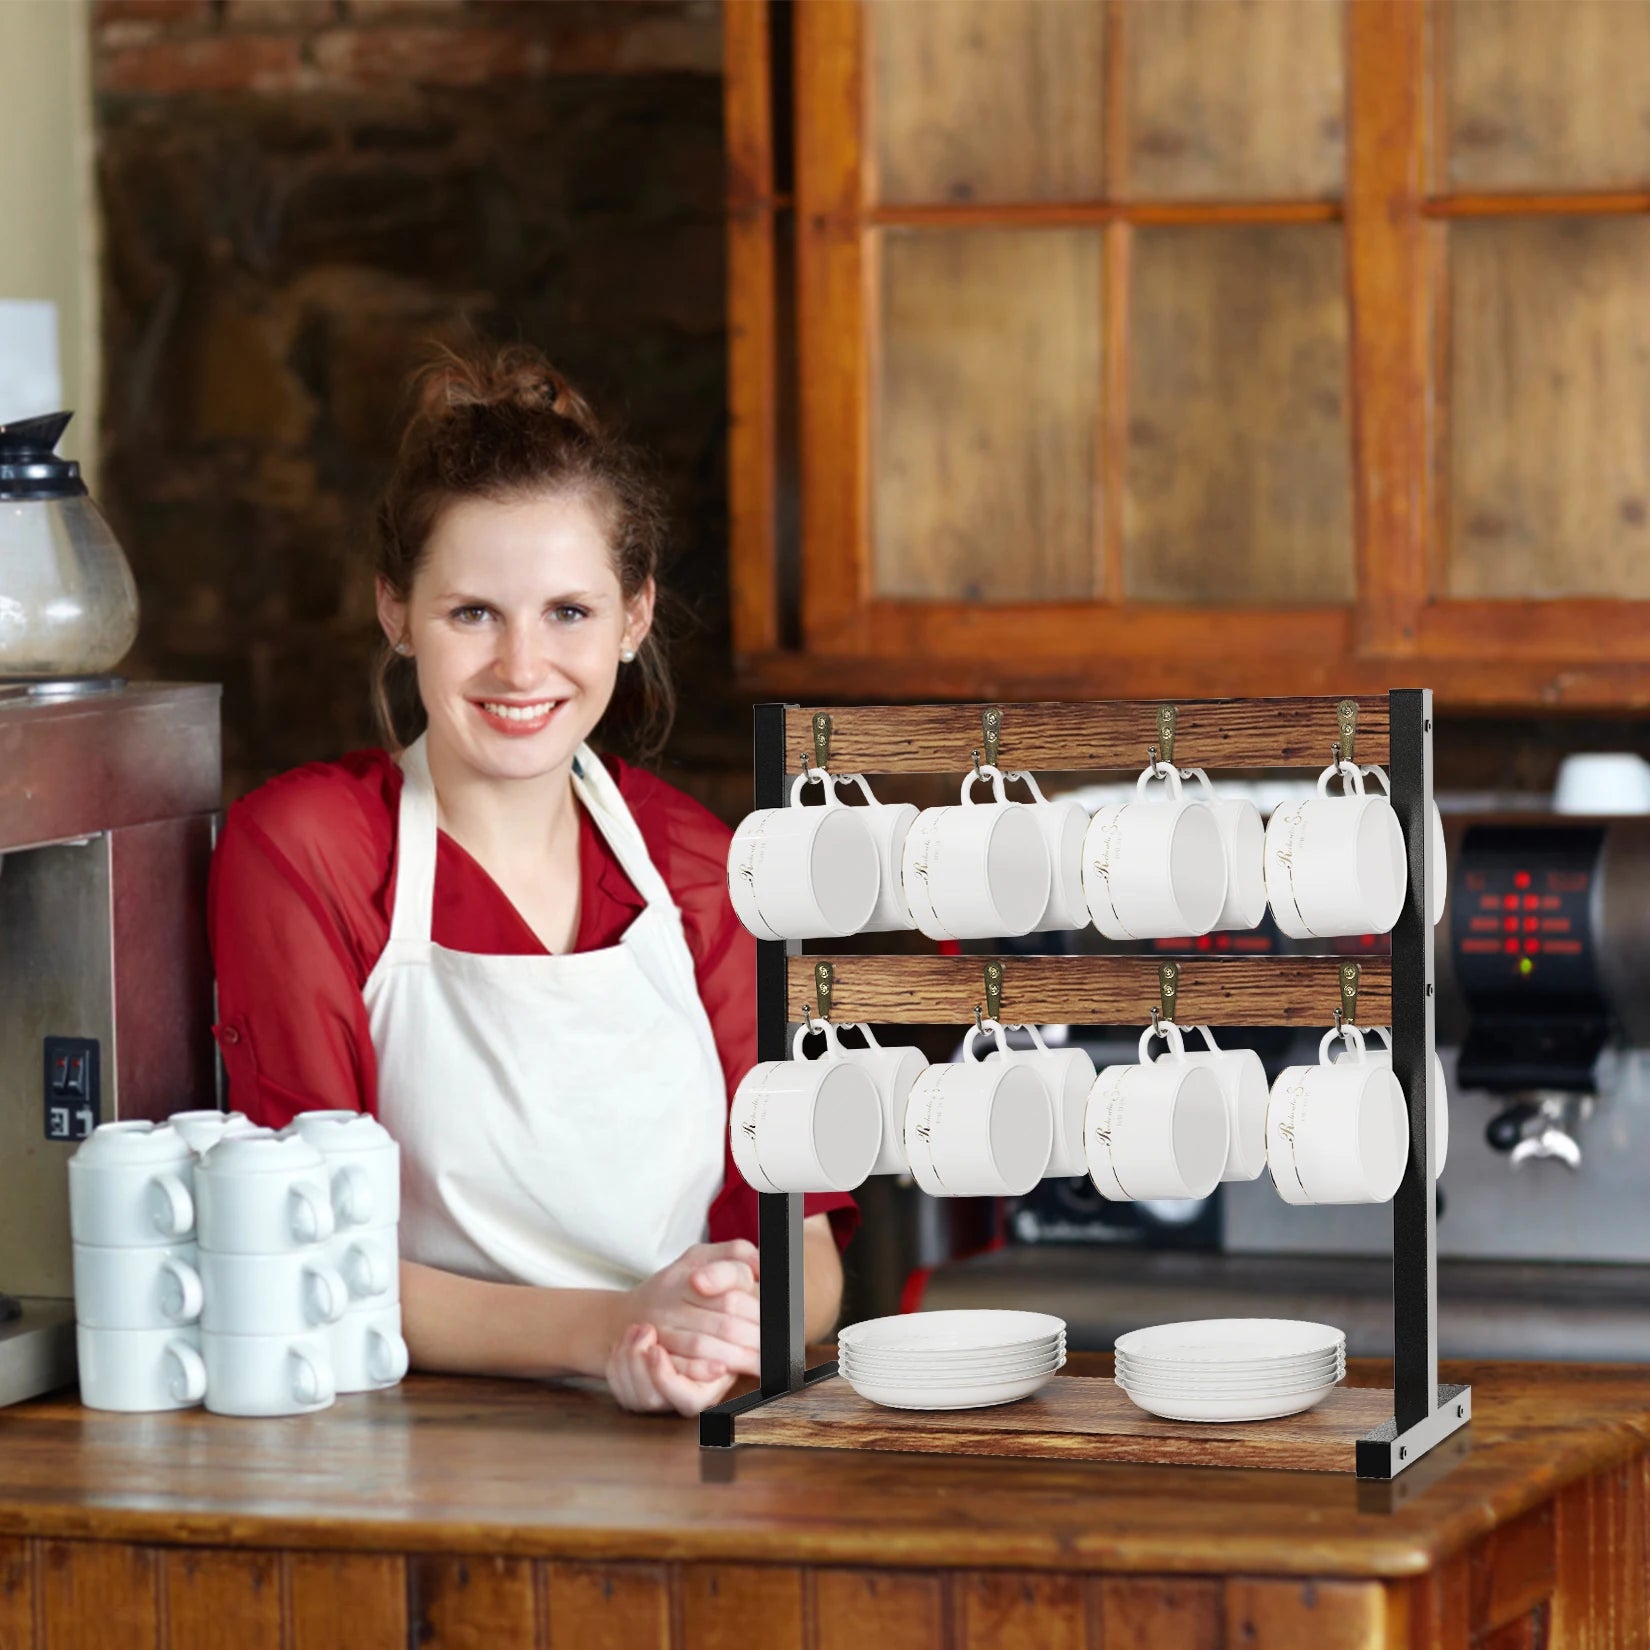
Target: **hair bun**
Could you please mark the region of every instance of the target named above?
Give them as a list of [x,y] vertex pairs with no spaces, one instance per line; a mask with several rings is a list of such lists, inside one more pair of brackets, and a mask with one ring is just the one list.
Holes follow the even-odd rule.
[[601,436],[601,428],[588,402],[539,350],[527,345],[517,344],[465,354],[446,346],[438,351],[415,377],[416,421],[438,425],[465,409],[510,410],[532,415],[547,414],[568,420],[592,438]]

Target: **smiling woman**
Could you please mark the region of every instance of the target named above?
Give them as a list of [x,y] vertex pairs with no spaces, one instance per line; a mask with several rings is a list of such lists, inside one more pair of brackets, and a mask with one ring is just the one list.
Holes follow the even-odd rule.
[[[527,1375],[602,1374],[626,1407],[697,1412],[757,1367],[756,1199],[727,1154],[727,1097],[755,1060],[754,946],[733,915],[724,886],[728,828],[648,771],[591,750],[623,671],[637,675],[642,744],[656,751],[668,730],[673,694],[653,625],[664,517],[641,464],[537,352],[516,348],[482,359],[443,355],[418,379],[416,406],[378,516],[378,614],[386,637],[375,693],[388,748],[279,777],[232,808],[214,862],[210,912],[222,1018],[218,1034],[237,1107],[276,1127],[304,1109],[349,1107],[376,1113],[402,1148],[402,1309],[413,1360],[427,1368]],[[808,1331],[818,1335],[834,1322],[853,1203],[840,1195],[807,1202]]]

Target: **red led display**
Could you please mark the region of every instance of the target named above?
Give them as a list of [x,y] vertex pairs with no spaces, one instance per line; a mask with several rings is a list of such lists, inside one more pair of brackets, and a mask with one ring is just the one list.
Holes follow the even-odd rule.
[[1502,902],[1503,908],[1508,911],[1516,911],[1519,907],[1519,898],[1515,895],[1506,895]]
[[1522,870],[1515,873],[1514,878],[1514,887],[1520,890],[1528,889],[1532,882],[1531,873]]
[[1524,951],[1528,954],[1536,954],[1540,952],[1541,948],[1541,941],[1537,939],[1531,938],[1524,941]]
[[1507,938],[1503,943],[1503,950],[1509,954],[1516,954],[1519,950],[1519,945],[1516,938]]

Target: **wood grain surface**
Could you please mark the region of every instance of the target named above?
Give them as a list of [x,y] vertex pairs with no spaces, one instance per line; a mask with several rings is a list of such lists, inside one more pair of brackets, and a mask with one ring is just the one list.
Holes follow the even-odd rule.
[[[831,1017],[836,1023],[968,1024],[976,1005],[984,1006],[983,956],[836,955],[820,953],[788,958],[788,1018],[801,1024],[806,1007],[816,1004],[815,967],[825,961],[833,967]],[[1178,1023],[1182,1025],[1330,1027],[1339,1001],[1339,957],[1194,957],[1179,957]],[[1159,956],[1012,956],[1003,960],[1002,1022],[1006,1024],[1057,1023],[1145,1026],[1160,1000]],[[1359,956],[1358,1023],[1372,1025],[1390,1024],[1390,959]]]
[[846,1449],[1352,1473],[1355,1440],[1392,1418],[1392,1393],[1386,1389],[1338,1387],[1313,1409],[1298,1415],[1242,1425],[1167,1421],[1144,1413],[1108,1378],[1059,1376],[1030,1398],[985,1410],[899,1412],[860,1398],[841,1376],[816,1383],[792,1398],[751,1411],[736,1422],[736,1444],[786,1445],[822,1449]]
[[[812,717],[817,707],[832,717],[829,767],[835,772],[898,773],[955,772],[959,778],[971,767],[971,753],[982,746],[982,703],[948,705],[801,707],[787,708],[785,746],[794,769],[805,749],[813,760]],[[1176,763],[1213,770],[1299,766],[1320,769],[1328,765],[1337,730],[1337,697],[1191,701],[1177,705]],[[1083,703],[1015,703],[1002,706],[999,765],[1005,769],[1141,772],[1146,764],[1148,747],[1157,745],[1158,700]],[[1388,762],[1389,703],[1385,695],[1358,695],[1356,758],[1362,764]]]

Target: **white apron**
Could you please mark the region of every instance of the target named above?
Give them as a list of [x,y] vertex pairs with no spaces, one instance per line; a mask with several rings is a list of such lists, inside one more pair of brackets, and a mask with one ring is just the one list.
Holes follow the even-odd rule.
[[676,906],[614,781],[599,759],[582,745],[572,767],[575,792],[646,903],[618,945],[591,952],[550,955],[473,955],[431,943],[438,810],[422,737],[403,754],[395,898],[389,941],[363,990],[378,1064],[378,1116],[401,1147],[403,1194],[399,1249],[405,1259],[477,1278],[545,1286],[626,1288],[661,1268],[705,1235],[707,1211],[723,1180],[726,1082]]

